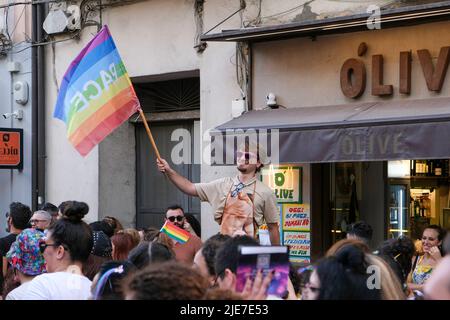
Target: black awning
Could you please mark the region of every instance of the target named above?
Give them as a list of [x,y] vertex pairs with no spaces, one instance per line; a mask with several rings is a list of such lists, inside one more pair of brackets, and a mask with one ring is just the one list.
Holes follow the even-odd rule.
[[[304,163],[352,161],[372,161],[414,159],[450,158],[450,98],[436,98],[421,100],[401,100],[385,102],[375,102],[328,106],[251,111],[219,126],[210,132],[217,142],[219,136],[245,136],[251,132],[268,133],[267,143],[277,137],[280,163]],[[228,143],[225,150],[236,149]],[[277,147],[269,146],[268,154]]]
[[[353,15],[302,22],[291,23],[260,27],[251,27],[239,29],[225,30],[219,33],[203,35],[201,37],[201,41],[241,41],[256,42],[276,40],[297,37],[306,37],[349,32],[366,31],[370,31],[367,26],[367,21],[371,17],[371,13]],[[450,16],[450,1],[442,1],[442,2],[420,5],[411,6],[400,8],[381,11],[380,24],[381,29],[413,25],[448,20]]]

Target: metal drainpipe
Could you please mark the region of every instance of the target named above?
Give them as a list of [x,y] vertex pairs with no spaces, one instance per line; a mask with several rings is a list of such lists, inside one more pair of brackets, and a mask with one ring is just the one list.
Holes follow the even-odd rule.
[[[32,49],[32,207],[35,211],[39,205],[45,202],[45,160],[46,156],[45,151],[45,97],[44,82],[45,78],[44,51],[44,46],[33,46]],[[37,43],[42,42],[44,37],[42,25],[45,18],[46,7],[45,3],[32,5],[32,42]]]

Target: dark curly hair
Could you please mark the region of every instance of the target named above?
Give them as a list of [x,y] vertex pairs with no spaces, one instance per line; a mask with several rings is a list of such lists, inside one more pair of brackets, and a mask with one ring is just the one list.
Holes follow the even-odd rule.
[[407,277],[411,270],[412,265],[411,264],[412,259],[415,252],[415,247],[413,241],[409,237],[403,236],[402,237],[390,239],[385,241],[378,250],[378,255],[384,259],[392,268],[397,275],[399,279],[402,284],[406,282]]
[[209,286],[208,282],[200,273],[188,266],[177,262],[171,261],[152,265],[130,276],[124,281],[123,288],[126,297],[135,300],[201,300],[205,295]]
[[216,276],[215,269],[215,265],[214,267],[215,261],[216,253],[227,240],[231,238],[230,236],[221,234],[219,233],[209,238],[203,245],[202,249],[202,254],[204,258],[208,269],[208,273],[212,276]]
[[20,230],[23,230],[29,227],[29,221],[31,218],[32,214],[31,210],[28,206],[23,204],[19,202],[12,202],[9,207],[9,217],[11,217],[12,223],[12,225],[16,228]]

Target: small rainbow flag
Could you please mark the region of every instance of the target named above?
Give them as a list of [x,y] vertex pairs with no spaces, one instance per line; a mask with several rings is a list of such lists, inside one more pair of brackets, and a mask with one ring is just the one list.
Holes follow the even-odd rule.
[[169,221],[166,221],[160,231],[166,234],[171,238],[178,242],[183,243],[187,242],[191,236],[191,234],[187,231],[178,227]]
[[62,81],[53,116],[65,122],[67,127],[67,135],[70,142],[82,156],[86,156],[93,148],[115,129],[125,121],[140,108],[140,104],[121,58],[106,24],[96,36],[92,39],[72,62],[66,72]]

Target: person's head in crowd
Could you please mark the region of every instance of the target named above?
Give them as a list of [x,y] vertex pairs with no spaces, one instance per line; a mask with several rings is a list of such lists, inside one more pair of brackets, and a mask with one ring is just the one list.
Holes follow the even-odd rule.
[[47,202],[40,206],[39,210],[43,210],[48,212],[51,215],[52,219],[52,223],[58,219],[58,214],[59,210],[57,206],[56,207],[53,203]]
[[205,278],[207,278],[211,286],[213,286],[216,280],[217,276],[215,272],[215,261],[216,253],[225,242],[232,237],[227,235],[223,235],[219,233],[213,236],[206,240],[202,247],[196,254],[194,258],[193,265]]
[[93,238],[92,231],[88,225],[82,220],[89,210],[88,206],[85,202],[70,201],[65,205],[62,217],[49,227],[45,242],[41,243],[40,248],[43,253],[45,259],[48,272],[52,272],[65,271],[70,265],[78,266],[81,272],[83,264],[86,262],[93,247]]
[[151,242],[155,241],[162,244],[166,246],[171,250],[172,250],[173,246],[173,244],[170,238],[164,233],[160,231],[160,229],[149,227],[144,230],[144,241]]
[[347,238],[350,239],[355,239],[360,240],[369,245],[373,235],[373,230],[371,226],[365,222],[363,221],[359,221],[352,224],[351,224],[349,229],[347,232]]
[[308,296],[311,294],[317,294],[308,288],[310,280],[310,277],[313,270],[313,266],[311,265],[306,265],[308,266],[304,266],[297,269],[297,273],[299,276],[300,282],[299,280],[300,294],[302,300],[316,300]]
[[140,242],[140,237],[139,233],[136,229],[132,228],[127,228],[118,232],[119,233],[124,233],[129,234],[132,238],[133,243],[133,247],[136,247]]
[[316,264],[312,273],[307,287],[312,293],[311,298],[319,300],[377,300],[381,299],[381,291],[375,287],[369,289],[368,282],[370,274],[367,273],[369,265],[366,259],[366,254],[360,249],[354,246],[349,245],[342,248],[333,256],[326,257],[322,259]]
[[247,236],[236,236],[225,241],[218,251],[216,255],[215,266],[216,280],[217,285],[222,289],[235,290],[237,281],[236,276],[236,272],[238,265],[239,255],[238,246],[259,246],[259,244],[254,238]]
[[122,282],[130,273],[135,271],[136,269],[134,265],[127,261],[108,261],[103,264],[100,268],[98,273],[96,274],[92,283],[91,291],[93,300],[123,300],[124,296],[122,288]]
[[430,277],[425,283],[423,291],[424,291],[425,299],[430,300],[450,300],[450,272],[449,274],[450,266],[450,256],[448,253],[439,263],[432,273]]
[[136,273],[132,274],[124,281],[123,287],[126,300],[198,300],[203,299],[207,291],[208,286],[208,282],[200,273],[186,265],[174,261],[164,262],[165,263],[152,264],[148,267]]
[[6,255],[7,260],[14,270],[17,278],[21,283],[31,280],[33,277],[46,272],[45,260],[40,250],[40,243],[44,241],[44,233],[38,229],[29,228],[22,231],[17,237],[15,242],[11,245],[10,249]]
[[443,257],[445,254],[442,245],[444,239],[446,234],[446,230],[441,227],[437,225],[428,225],[423,231],[421,241],[422,249],[425,254],[431,254],[432,248],[437,247]]
[[411,262],[415,252],[415,248],[413,242],[409,237],[403,236],[401,237],[389,239],[383,242],[383,243],[377,251],[377,254],[386,261],[398,277],[399,281],[401,282],[402,286],[406,286],[407,279],[408,275],[411,271]]
[[66,200],[68,201],[64,201],[59,204],[58,208],[58,212],[57,219],[58,219],[62,218],[65,210],[68,205],[74,201],[72,201]]
[[143,230],[144,236],[144,241],[154,241],[156,237],[157,238],[159,239],[156,241],[160,241],[161,236],[165,234],[160,231],[160,229],[153,227],[148,227]]
[[198,237],[201,237],[201,226],[200,222],[196,219],[194,215],[189,213],[186,213],[184,214],[185,218],[185,223],[190,225],[192,229]]
[[184,212],[183,208],[179,205],[175,204],[176,205],[169,206],[166,211],[165,219],[167,222],[167,220],[174,224],[175,225],[180,228],[184,228],[185,218]]
[[42,231],[48,229],[52,221],[52,217],[51,214],[46,211],[42,210],[37,210],[39,211],[35,211],[30,220],[31,227]]
[[93,231],[93,246],[90,254],[88,260],[84,263],[83,268],[83,274],[92,281],[94,277],[99,271],[101,266],[106,262],[112,260],[112,246],[111,241],[107,235],[102,231]]
[[131,250],[128,256],[128,260],[138,269],[142,269],[153,263],[163,262],[175,259],[175,254],[171,248],[157,241],[148,242],[148,241],[142,242],[136,247]]
[[111,237],[112,247],[112,256],[113,260],[119,261],[126,260],[130,251],[134,248],[134,244],[133,239],[131,235],[127,233],[120,233],[120,232]]
[[7,230],[5,231],[15,234],[19,234],[23,230],[29,227],[29,221],[32,214],[30,208],[26,205],[19,202],[12,202],[9,206],[9,210],[6,214],[7,222]]
[[96,221],[89,224],[90,228],[91,226],[92,231],[100,231],[104,232],[110,239],[114,234],[114,230],[111,226],[111,225],[106,222],[102,220],[103,221]]
[[358,248],[364,252],[364,253],[368,253],[371,251],[370,250],[367,244],[361,240],[357,239],[342,239],[333,244],[327,251],[325,255],[326,257],[330,256],[334,256],[339,251],[343,248],[350,245]]
[[115,234],[119,231],[124,229],[122,225],[118,219],[114,217],[110,216],[106,216],[101,220],[107,222],[113,229]]
[[159,236],[160,231],[161,230],[153,227],[147,227],[142,230],[143,236],[143,241],[153,241],[155,237]]
[[367,283],[375,288],[379,287],[380,289],[381,299],[386,300],[405,300],[406,298],[404,288],[398,276],[385,260],[381,257],[373,254],[367,254],[366,259],[371,269],[368,269],[366,272],[373,276]]

